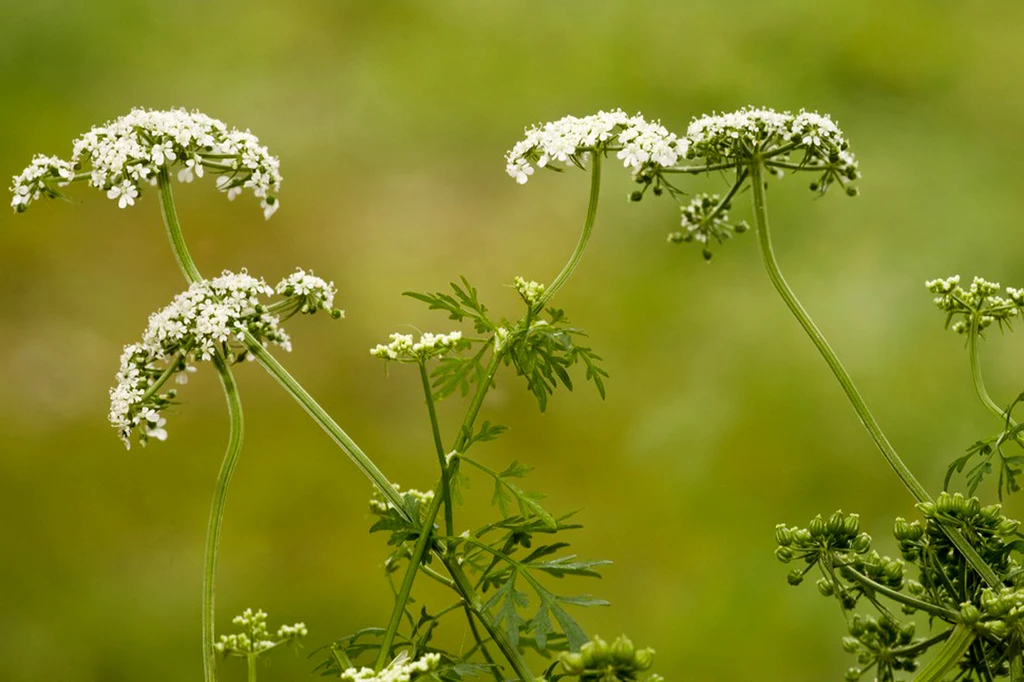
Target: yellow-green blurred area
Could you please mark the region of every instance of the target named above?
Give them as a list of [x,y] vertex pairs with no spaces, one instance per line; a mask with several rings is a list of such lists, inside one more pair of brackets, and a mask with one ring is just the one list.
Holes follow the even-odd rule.
[[[34,0],[3,9],[0,172],[12,177],[37,153],[69,155],[73,137],[136,106],[196,108],[257,135],[283,163],[282,209],[267,223],[250,194],[229,203],[209,179],[175,187],[185,234],[203,273],[242,268],[273,281],[301,266],[336,281],[347,319],[301,318],[288,323],[296,351],[282,360],[392,479],[406,486],[430,487],[436,465],[418,377],[408,366],[385,367],[366,352],[393,331],[448,331],[453,323],[400,293],[438,289],[464,274],[498,314],[518,315],[513,276],[550,281],[572,250],[586,211],[587,176],[539,172],[523,187],[504,175],[503,155],[528,124],[615,107],[653,117],[680,133],[694,115],[752,105],[829,112],[845,131],[862,165],[861,197],[814,196],[802,175],[772,183],[769,198],[778,254],[791,283],[845,362],[895,446],[928,488],[939,491],[946,464],[975,440],[1000,430],[973,394],[963,338],[946,331],[922,281],[961,272],[1022,286],[1024,114],[1024,7],[1018,3],[741,1],[553,2],[75,2]],[[541,416],[521,380],[504,371],[481,416],[511,429],[475,455],[497,468],[517,459],[537,467],[524,487],[545,492],[552,511],[581,510],[573,547],[583,557],[612,559],[602,581],[557,584],[559,593],[587,592],[610,599],[611,607],[576,612],[587,631],[611,638],[623,632],[658,651],[656,670],[671,680],[832,680],[855,662],[839,648],[845,625],[838,608],[808,585],[793,590],[774,554],[773,527],[839,509],[858,512],[881,550],[894,554],[892,519],[915,514],[911,499],[875,450],[828,370],[768,284],[750,233],[719,248],[709,266],[692,246],[666,244],[679,212],[669,197],[628,204],[629,174],[609,162],[595,234],[579,271],[555,300],[589,336],[611,375],[605,402],[579,378],[576,393],[559,392]],[[0,211],[0,679],[116,682],[200,680],[200,590],[205,522],[228,427],[223,398],[211,367],[201,367],[169,416],[170,440],[125,452],[105,418],[121,346],[140,337],[148,316],[185,287],[165,241],[155,191],[126,211],[85,185],[69,188],[71,202],[38,202],[23,216]],[[392,594],[382,574],[386,537],[367,535],[369,482],[257,365],[237,368],[248,430],[225,517],[217,607],[220,632],[245,606],[263,607],[275,624],[304,620],[311,632],[302,653],[275,653],[259,680],[307,680],[314,648],[361,627],[386,625]],[[992,330],[982,352],[991,392],[1005,405],[1024,387],[1020,339]],[[456,521],[459,530],[486,520],[489,481],[474,477],[472,512]],[[440,413],[449,442],[464,405],[452,398]],[[718,177],[682,181],[690,190],[725,189]],[[223,680],[244,679],[244,665],[230,660],[220,668]],[[469,636],[458,625],[444,635],[455,649]],[[749,196],[735,201],[734,216],[750,219]],[[1024,516],[1024,501],[1008,502],[1009,515]]]

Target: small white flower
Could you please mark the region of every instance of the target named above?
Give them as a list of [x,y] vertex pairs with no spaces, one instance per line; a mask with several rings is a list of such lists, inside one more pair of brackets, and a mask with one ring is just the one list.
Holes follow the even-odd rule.
[[130,181],[126,180],[118,185],[112,186],[107,192],[107,197],[111,199],[117,199],[119,208],[124,208],[135,204],[134,199],[139,196],[138,189]]

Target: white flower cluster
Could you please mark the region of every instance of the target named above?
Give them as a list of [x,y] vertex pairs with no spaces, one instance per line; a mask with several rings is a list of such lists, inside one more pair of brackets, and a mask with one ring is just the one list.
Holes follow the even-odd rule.
[[411,362],[421,362],[431,357],[443,355],[463,345],[462,334],[460,330],[445,334],[423,333],[418,341],[410,334],[391,333],[389,337],[391,342],[384,344],[379,344],[368,351],[373,356],[381,359]]
[[183,109],[160,111],[133,109],[130,113],[89,131],[75,141],[70,162],[48,157],[36,157],[28,168],[14,179],[12,206],[19,211],[25,210],[29,203],[42,195],[56,196],[50,182],[62,187],[71,180],[75,169],[87,169],[80,176],[88,178],[91,185],[102,190],[122,208],[133,205],[144,183],[155,184],[159,173],[178,168],[178,180],[188,182],[207,171],[218,176],[216,185],[232,199],[247,188],[260,200],[266,218],[277,210],[280,185],[279,160],[271,155],[252,133],[229,128],[222,122],[199,112],[189,112]]
[[516,276],[513,282],[513,286],[528,306],[533,307],[538,303],[546,288],[544,284],[534,281],[529,281],[520,276]]
[[[848,150],[849,145],[843,133],[828,116],[802,110],[795,116],[789,112],[779,112],[769,109],[748,107],[731,113],[707,115],[694,119],[689,125],[686,136],[690,143],[690,158],[703,158],[709,165],[749,158],[756,151],[763,154],[785,149],[790,153],[803,150],[804,156],[798,163],[809,170],[828,169],[819,186],[823,189],[831,181],[854,180],[860,176],[856,158]],[[781,155],[780,161],[788,157]]]
[[[976,324],[978,329],[983,329],[995,322],[1002,325],[1019,315],[1024,307],[1024,290],[1011,287],[1002,288],[999,283],[988,281],[980,277],[974,277],[969,288],[965,289],[960,286],[960,276],[955,276],[944,279],[929,280],[924,284],[928,290],[937,295],[933,300],[937,307],[947,315],[947,325],[954,331],[962,334],[970,331],[972,324]],[[949,325],[957,317],[962,318]]]
[[[158,389],[176,373],[179,383],[184,383],[193,362],[212,359],[216,353],[233,362],[237,356],[234,351],[242,346],[247,331],[263,344],[274,343],[289,351],[291,347],[289,337],[281,327],[279,317],[268,310],[260,298],[272,296],[275,290],[264,281],[243,273],[225,272],[219,277],[194,283],[188,290],[176,296],[169,305],[151,315],[141,342],[126,346],[122,355],[116,384],[110,391],[110,421],[129,448],[133,431],[140,429],[139,440],[144,445],[151,436],[163,441],[167,437],[161,412],[170,405],[175,396],[174,391],[161,394]],[[285,308],[298,309],[301,304],[292,302],[289,297],[283,304]],[[316,291],[330,291],[333,297],[334,285],[325,283]],[[277,286],[282,290],[288,289],[289,277]],[[311,294],[292,294],[301,301]],[[303,312],[315,312],[315,307]]]
[[[430,504],[434,497],[434,491],[430,490],[424,491],[420,491],[416,489],[410,489],[403,492],[397,484],[392,484],[394,489],[399,492],[403,497],[410,496],[416,500],[422,508],[426,508]],[[395,506],[375,488],[369,501],[370,512],[377,514],[385,514],[389,509]]]
[[567,116],[559,120],[527,129],[524,137],[506,155],[506,172],[520,184],[526,183],[536,167],[543,168],[554,162],[582,165],[590,152],[617,151],[617,157],[636,174],[651,165],[666,167],[674,165],[687,154],[688,140],[679,138],[667,130],[657,121],[648,121],[640,115],[630,116],[617,108],[610,112],[603,111],[584,117]]
[[385,668],[379,672],[369,667],[357,668],[349,668],[341,673],[341,679],[351,682],[409,682],[421,675],[435,670],[440,662],[440,655],[436,653],[428,653],[416,660],[409,661],[407,652],[403,652]]
[[30,202],[39,199],[42,194],[52,198],[60,195],[53,188],[51,184],[61,187],[71,182],[74,175],[73,165],[56,157],[37,155],[21,174],[13,178],[13,184],[10,189],[13,195],[11,205],[17,213],[24,211]]
[[334,317],[344,317],[344,312],[333,308],[334,298],[336,294],[336,288],[334,284],[314,275],[311,271],[307,272],[300,268],[296,272],[282,280],[275,288],[278,294],[290,297],[295,297],[299,300],[301,312],[311,314],[321,309],[329,311]]
[[242,656],[257,655],[282,644],[289,643],[307,635],[308,630],[303,622],[292,625],[284,625],[279,628],[275,636],[271,636],[266,626],[267,614],[261,610],[246,609],[241,615],[235,617],[232,622],[246,631],[239,634],[221,635],[218,642],[214,643],[214,648],[220,653],[226,656],[231,655]]
[[733,236],[747,231],[748,227],[745,222],[734,224],[729,223],[728,204],[721,204],[721,197],[716,194],[701,193],[694,196],[690,203],[681,207],[681,225],[685,230],[669,234],[668,241],[675,243],[697,242],[704,247],[703,254],[707,260],[712,256],[707,244],[712,239],[720,243]]

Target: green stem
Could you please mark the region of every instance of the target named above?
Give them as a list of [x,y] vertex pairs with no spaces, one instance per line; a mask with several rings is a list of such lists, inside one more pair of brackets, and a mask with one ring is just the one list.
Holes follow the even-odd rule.
[[440,469],[441,489],[445,511],[445,524],[447,537],[453,535],[454,521],[447,461],[440,432],[439,422],[437,417],[435,404],[429,378],[424,362],[420,361],[419,366],[421,379],[426,401],[433,439]]
[[[433,526],[443,500],[439,489],[429,508],[421,526],[420,533],[411,556],[400,587],[396,595],[393,611],[381,645],[375,665],[375,670],[382,670],[389,656],[392,645],[406,607],[416,575],[433,537]],[[445,478],[445,474],[443,470],[440,477]]]
[[470,629],[476,643],[489,667],[496,682],[503,682],[503,678],[494,660],[479,633],[473,613],[467,604],[463,603],[462,605],[464,609]]
[[[801,304],[783,277],[774,254],[770,234],[767,210],[763,160],[756,157],[750,166],[755,224],[764,266],[774,287],[824,359],[844,391],[866,430],[885,459],[916,500],[920,503],[932,502],[931,497],[898,455],[885,436],[838,357]],[[1002,583],[992,568],[987,565],[974,548],[958,530],[947,523],[940,521],[941,526],[952,542],[991,587],[999,589]]]
[[895,601],[950,622],[956,622],[959,616],[958,612],[920,600],[882,585],[878,583],[849,566],[845,566],[849,576],[856,582],[865,588],[886,596]]
[[230,422],[229,441],[220,469],[212,502],[207,529],[202,597],[202,643],[204,667],[204,679],[208,682],[216,681],[215,622],[215,588],[221,530],[229,485],[241,451],[244,428],[243,413],[239,394],[231,370],[220,355],[215,355],[213,361],[220,377],[228,408]]
[[256,656],[250,653],[247,657],[247,682],[256,682],[257,677],[256,672]]
[[191,284],[202,279],[194,261],[188,251],[177,215],[167,169],[163,166],[158,175],[158,181],[163,219],[167,234],[171,243],[172,251],[187,281]]
[[246,331],[245,341],[247,348],[260,363],[303,408],[313,419],[352,460],[364,475],[368,477],[377,488],[407,521],[411,521],[403,506],[402,497],[384,475],[362,450],[319,404],[253,336]]
[[443,557],[442,560],[456,584],[457,589],[470,609],[479,619],[491,638],[511,665],[518,678],[522,682],[534,682],[535,678],[519,650],[511,644],[504,632],[498,629],[489,615],[483,608],[483,603],[477,594],[470,581],[456,561],[449,557]]
[[930,662],[914,677],[914,682],[940,682],[958,664],[975,639],[976,634],[972,626],[961,622],[955,626],[945,644]]
[[475,422],[487,393],[501,364],[502,354],[496,348],[486,369],[484,378],[479,384],[463,422],[453,448],[454,453],[462,453],[472,435]]
[[[1002,420],[1007,418],[1006,413],[991,397],[986,388],[981,368],[979,348],[980,331],[977,316],[972,316],[968,337],[968,344],[972,379],[978,396],[983,405],[994,415]],[[1017,425],[1010,419],[1010,429]]]
[[580,262],[590,237],[595,221],[599,200],[601,177],[601,166],[602,158],[600,153],[596,152],[591,154],[592,162],[590,194],[587,213],[583,229],[576,246],[569,260],[555,279],[545,290],[537,304],[538,309],[543,308],[544,304],[563,286]]
[[[287,371],[250,333],[246,332],[245,343],[260,363],[353,461],[407,521],[413,521],[403,507],[402,497],[384,475],[359,447]],[[534,678],[520,652],[516,649],[483,609],[472,585],[455,560],[444,556],[444,551],[435,551],[454,580],[456,590],[471,607],[522,681],[533,682]],[[158,178],[164,222],[174,255],[187,280],[191,283],[202,279],[187,249],[176,213],[167,173],[163,171]],[[468,438],[465,426],[471,429],[486,393],[485,388],[476,394],[456,444],[463,448]],[[500,363],[500,353],[494,354],[484,386],[489,387]],[[596,212],[596,195],[592,202]]]

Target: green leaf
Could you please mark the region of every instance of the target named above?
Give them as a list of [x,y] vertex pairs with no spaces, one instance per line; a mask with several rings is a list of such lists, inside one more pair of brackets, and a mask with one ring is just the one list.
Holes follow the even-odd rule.
[[533,469],[515,461],[504,471],[499,474],[482,464],[462,455],[460,459],[468,463],[492,477],[495,483],[492,504],[496,505],[505,517],[509,516],[509,506],[513,500],[517,502],[521,513],[525,517],[536,516],[551,530],[557,529],[557,523],[553,516],[536,501],[542,496],[536,493],[527,493],[507,479],[512,478],[520,478]]

